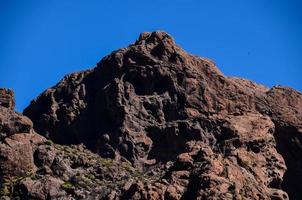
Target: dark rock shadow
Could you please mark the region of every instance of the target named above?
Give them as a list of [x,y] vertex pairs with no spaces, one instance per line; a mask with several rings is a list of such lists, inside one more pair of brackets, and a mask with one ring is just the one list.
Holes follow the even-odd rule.
[[276,124],[275,137],[277,145],[277,150],[283,157],[285,161],[287,167],[287,171],[284,175],[282,184],[281,188],[288,193],[290,199],[297,200],[302,199],[302,159],[301,161],[302,155],[302,136],[295,127]]

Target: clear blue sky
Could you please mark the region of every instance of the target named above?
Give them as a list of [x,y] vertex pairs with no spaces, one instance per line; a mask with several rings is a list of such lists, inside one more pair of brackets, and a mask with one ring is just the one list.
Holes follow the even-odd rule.
[[298,0],[189,0],[165,0],[154,0],[150,1],[134,0],[79,1],[73,0],[39,0],[35,1],[27,0],[0,0],[0,87],[10,87],[16,92],[17,111],[22,111],[34,97],[60,80],[65,74],[94,66],[101,58],[116,49],[126,46],[135,40],[140,32],[159,30],[164,30],[171,34],[180,45],[188,52],[215,60],[218,66],[226,75],[239,76],[258,82],[270,87],[277,84],[290,86],[302,92],[302,2]]

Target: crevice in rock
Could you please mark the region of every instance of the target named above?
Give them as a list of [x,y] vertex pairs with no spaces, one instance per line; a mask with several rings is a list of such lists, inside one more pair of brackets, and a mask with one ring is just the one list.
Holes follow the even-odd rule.
[[275,131],[275,137],[277,145],[277,151],[282,155],[284,159],[286,164],[287,170],[283,177],[283,181],[281,186],[282,190],[286,191],[288,194],[290,199],[302,199],[302,182],[301,184],[302,176],[302,162],[301,158],[302,154],[302,148],[301,144],[302,140],[302,136],[295,127],[287,125],[282,125],[275,123],[276,128]]
[[199,178],[197,174],[193,173],[190,177],[189,183],[187,187],[188,188],[186,192],[185,192],[181,198],[181,200],[190,199],[196,199],[197,195],[198,197],[198,192],[200,188],[199,188],[201,184],[200,178]]
[[149,153],[148,159],[154,159],[158,162],[162,162],[164,163],[168,161],[175,160],[177,156],[178,155],[184,151],[186,144],[187,139],[184,137],[184,133],[179,132],[178,127],[173,126],[171,127],[167,127],[164,129],[160,129],[157,127],[152,127],[148,128],[147,133],[148,137],[150,137],[153,142],[153,146],[150,152]]
[[142,71],[140,72],[132,72],[128,74],[127,73],[123,80],[127,81],[132,84],[134,88],[137,95],[151,95],[155,93],[159,94],[159,95],[164,93],[168,91],[168,92],[174,90],[173,82],[170,77],[162,75],[157,72],[151,72],[155,74],[154,75],[148,74],[143,74],[146,73]]

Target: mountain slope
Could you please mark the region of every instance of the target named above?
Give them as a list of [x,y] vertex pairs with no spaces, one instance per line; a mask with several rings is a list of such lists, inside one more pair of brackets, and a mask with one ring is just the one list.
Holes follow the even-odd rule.
[[[289,199],[302,199],[302,186],[299,180],[302,176],[302,144],[302,94],[287,87],[274,87],[270,89],[247,80],[224,76],[211,60],[188,54],[176,44],[171,36],[163,32],[141,33],[135,43],[126,48],[120,49],[103,58],[95,68],[67,75],[56,85],[45,91],[24,110],[24,114],[32,120],[35,131],[58,144],[65,145],[77,145],[82,143],[89,149],[102,157],[97,159],[108,159],[115,163],[132,163],[132,171],[127,173],[131,180],[125,182],[115,178],[111,179],[118,184],[114,187],[101,186],[107,189],[102,198],[121,199]],[[64,182],[73,183],[72,188],[64,192],[65,198],[88,198],[87,193],[81,197],[74,195],[77,189],[85,190],[72,181],[72,176],[60,177],[51,169],[40,177],[52,176]],[[93,191],[93,198],[98,195],[98,191]],[[76,168],[84,168],[81,164]],[[71,151],[76,155],[78,151]],[[96,179],[102,181],[104,177]],[[105,177],[107,172],[102,172]]]

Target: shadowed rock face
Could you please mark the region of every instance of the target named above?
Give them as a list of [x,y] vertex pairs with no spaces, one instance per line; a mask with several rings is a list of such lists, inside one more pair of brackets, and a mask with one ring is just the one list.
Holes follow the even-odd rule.
[[[142,33],[136,42],[127,47],[113,52],[101,60],[95,68],[67,75],[58,84],[44,92],[24,110],[24,114],[31,119],[37,132],[57,143],[66,145],[83,143],[87,148],[105,158],[113,159],[117,163],[129,162],[136,168],[131,172],[120,170],[131,178],[125,183],[121,180],[123,176],[112,177],[111,181],[121,183],[121,186],[111,187],[98,183],[79,196],[85,189],[77,182],[70,188],[57,193],[61,195],[81,199],[88,198],[87,193],[97,198],[98,191],[92,189],[98,186],[106,190],[103,194],[106,199],[289,199],[302,199],[301,184],[298,180],[302,177],[302,156],[302,94],[289,88],[277,87],[270,89],[247,80],[224,76],[211,60],[191,55],[182,50],[167,33],[162,32]],[[73,170],[65,170],[66,177],[61,178],[54,167],[37,180],[43,185],[45,191],[49,190],[49,184],[58,185],[67,181],[72,182],[74,164],[66,158],[62,158]],[[35,161],[33,165],[39,169],[54,162],[45,149],[41,148],[39,162]],[[29,194],[37,193],[37,189],[32,189],[30,180],[20,188],[27,188]],[[109,172],[93,172],[96,176]],[[53,154],[59,156],[61,151],[57,150]],[[84,168],[80,162],[76,168]],[[45,174],[53,178],[45,180]],[[69,150],[76,155],[76,151]],[[87,173],[86,169],[80,172]],[[96,165],[90,164],[94,169]],[[102,181],[103,177],[96,179]]]
[[287,191],[291,199],[302,199],[302,184],[298,181],[302,179],[302,130],[302,94],[289,88],[281,87],[273,87],[267,94],[266,101],[269,102],[269,106],[266,108],[275,124],[276,128],[274,135],[276,139],[277,145],[277,149],[283,156],[286,163],[287,169],[283,179],[282,188]]
[[[28,118],[20,114],[13,111],[14,100],[13,93],[4,92],[0,94],[0,199],[10,200],[11,199],[44,199],[103,199],[117,194],[121,194],[122,186],[126,184],[129,180],[135,181],[141,178],[142,174],[136,169],[132,167],[130,163],[125,161],[114,161],[110,159],[104,159],[86,149],[81,145],[64,146],[55,144],[36,133],[33,129],[32,121]],[[9,91],[4,89],[0,89],[0,91]],[[155,178],[149,177],[149,181]]]
[[[200,128],[200,120],[208,120],[208,118],[223,118],[230,114],[241,114],[247,111],[255,111],[255,98],[262,95],[267,89],[262,86],[238,79],[231,79],[224,76],[211,61],[188,54],[175,44],[174,40],[167,34],[162,32],[142,33],[138,40],[127,48],[121,49],[102,59],[94,69],[71,74],[67,76],[55,86],[44,92],[25,109],[24,114],[32,119],[38,132],[61,144],[72,144],[83,143],[88,147],[102,156],[117,159],[122,156],[139,166],[149,163],[173,160],[183,150],[187,141],[201,139]],[[161,152],[160,156],[153,152]]]

